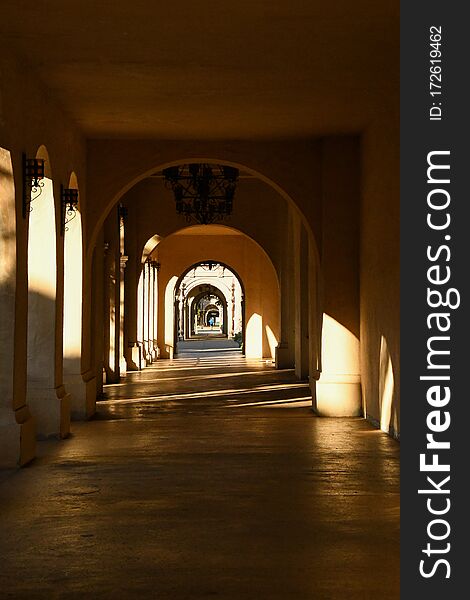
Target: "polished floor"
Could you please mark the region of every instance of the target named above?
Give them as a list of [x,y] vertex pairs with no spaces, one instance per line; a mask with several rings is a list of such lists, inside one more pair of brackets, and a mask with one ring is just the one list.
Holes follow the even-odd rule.
[[268,362],[244,360],[236,350],[183,353],[177,361],[162,361],[142,372],[129,374],[125,382],[106,387],[106,399],[99,403],[96,419],[86,423],[74,423],[72,437],[61,442],[40,442],[40,456],[30,467],[0,474],[0,598],[49,599],[61,598],[186,600],[216,598],[223,600],[398,600],[399,524],[398,444],[360,419],[324,419],[311,414],[308,385],[296,381],[292,371],[275,371]]

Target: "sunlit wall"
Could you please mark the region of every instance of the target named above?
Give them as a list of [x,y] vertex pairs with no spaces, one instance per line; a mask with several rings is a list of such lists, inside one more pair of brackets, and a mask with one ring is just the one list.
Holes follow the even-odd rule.
[[317,386],[316,411],[325,416],[350,416],[362,414],[361,397],[359,350],[359,339],[345,327],[329,315],[324,314],[323,319],[322,342],[322,373]]
[[32,203],[29,217],[28,240],[28,384],[32,379],[39,380],[47,378],[52,382],[55,369],[54,359],[55,341],[56,260],[56,234],[53,183],[50,178],[44,178],[42,192]]
[[64,373],[80,373],[80,367],[82,326],[82,232],[81,215],[77,210],[75,217],[66,225],[67,229],[64,234],[64,310],[63,341]]

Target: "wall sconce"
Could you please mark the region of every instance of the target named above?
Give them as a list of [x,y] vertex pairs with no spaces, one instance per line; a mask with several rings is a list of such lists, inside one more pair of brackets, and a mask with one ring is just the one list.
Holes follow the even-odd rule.
[[44,164],[45,160],[36,158],[30,160],[23,152],[22,156],[23,176],[23,218],[26,218],[27,213],[32,210],[30,205],[32,201],[36,199],[42,192],[44,184],[43,180],[45,175]]
[[61,234],[63,235],[65,231],[68,231],[68,227],[66,225],[75,217],[78,210],[79,194],[78,189],[72,188],[64,188],[61,184]]
[[159,272],[161,265],[158,261],[159,260],[151,260],[150,263],[153,268],[158,272]]

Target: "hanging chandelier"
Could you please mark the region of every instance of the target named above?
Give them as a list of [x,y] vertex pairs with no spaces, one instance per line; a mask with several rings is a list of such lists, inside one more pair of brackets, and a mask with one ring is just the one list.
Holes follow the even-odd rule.
[[225,219],[232,213],[234,193],[239,174],[238,169],[229,166],[194,163],[171,167],[162,170],[166,186],[172,189],[174,194],[177,214],[183,214],[188,222],[193,219],[202,224],[210,224],[216,221]]

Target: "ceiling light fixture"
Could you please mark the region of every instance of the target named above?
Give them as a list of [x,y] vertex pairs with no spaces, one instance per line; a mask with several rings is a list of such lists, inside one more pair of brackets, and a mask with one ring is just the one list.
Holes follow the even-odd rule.
[[210,224],[218,220],[222,220],[232,214],[234,193],[239,174],[238,169],[229,166],[192,163],[187,165],[174,166],[163,170],[163,175],[167,186],[173,190],[177,213],[184,215],[188,223],[193,219],[202,224]]

